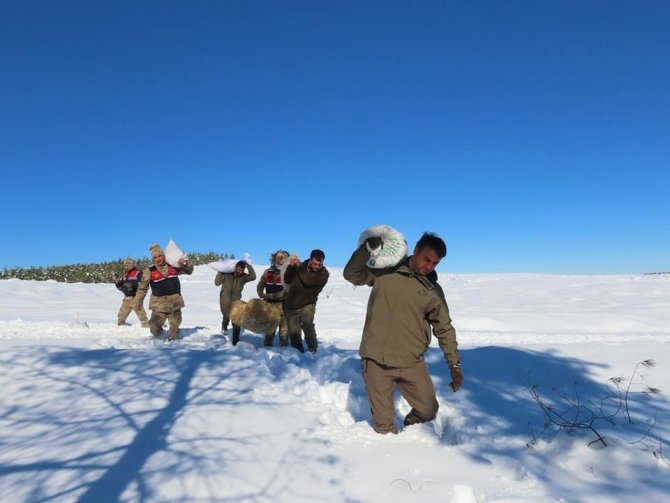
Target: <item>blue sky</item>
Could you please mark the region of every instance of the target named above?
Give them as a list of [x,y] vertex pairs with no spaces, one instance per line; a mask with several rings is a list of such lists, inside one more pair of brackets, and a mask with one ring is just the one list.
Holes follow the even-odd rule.
[[639,273],[670,270],[670,165],[670,3],[663,1],[438,1],[238,2],[213,1],[5,1],[0,4],[0,209],[3,215],[0,267],[64,264],[149,255],[148,245],[173,239],[186,251],[250,254],[260,263],[277,247],[307,255],[316,246],[327,252],[326,265],[344,266],[362,229],[385,223],[400,229],[412,246],[425,229],[444,237],[450,253],[437,270],[458,273],[532,272],[562,274]]

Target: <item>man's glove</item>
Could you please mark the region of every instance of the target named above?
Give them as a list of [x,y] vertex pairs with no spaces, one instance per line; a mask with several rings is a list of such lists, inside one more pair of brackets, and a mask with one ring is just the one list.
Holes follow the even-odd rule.
[[454,392],[458,391],[462,384],[464,379],[460,364],[454,364],[449,366],[450,373],[452,381],[450,385]]
[[373,252],[375,250],[379,248],[383,248],[383,242],[381,238],[379,237],[370,237],[365,240],[366,247],[369,252]]

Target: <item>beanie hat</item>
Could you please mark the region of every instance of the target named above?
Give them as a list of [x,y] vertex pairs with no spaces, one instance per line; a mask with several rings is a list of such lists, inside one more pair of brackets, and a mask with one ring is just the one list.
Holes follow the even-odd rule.
[[164,255],[164,253],[160,245],[156,243],[155,243],[151,245],[149,249],[154,257]]
[[132,268],[134,268],[136,264],[134,260],[132,258],[128,257],[123,261],[123,265]]

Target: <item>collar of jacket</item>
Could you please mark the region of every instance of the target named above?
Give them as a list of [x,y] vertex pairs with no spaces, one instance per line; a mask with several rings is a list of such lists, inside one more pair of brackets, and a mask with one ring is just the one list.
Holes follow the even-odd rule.
[[429,290],[434,288],[434,286],[437,282],[437,274],[434,270],[428,275],[426,276],[418,274],[414,268],[413,268],[411,260],[410,261],[411,256],[405,259],[404,261],[399,264],[395,272],[401,274],[405,275],[409,277],[414,277],[425,286]]

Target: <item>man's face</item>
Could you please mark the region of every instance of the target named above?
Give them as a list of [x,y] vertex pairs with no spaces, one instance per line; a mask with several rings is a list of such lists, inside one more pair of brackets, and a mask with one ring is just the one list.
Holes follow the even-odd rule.
[[160,255],[155,255],[153,256],[153,260],[155,265],[160,266],[164,265],[166,260],[165,261],[165,256],[162,254],[158,254]]
[[315,258],[310,258],[308,264],[311,270],[316,271],[318,271],[322,269],[323,265],[323,261],[320,261]]
[[240,276],[244,274],[244,267],[238,266],[235,267],[234,275],[236,276]]
[[124,271],[126,272],[130,272],[132,269],[133,268],[132,265],[128,264],[124,264]]
[[414,266],[419,274],[425,276],[431,273],[439,263],[441,260],[436,252],[431,248],[426,246],[420,251],[415,247],[412,258]]

